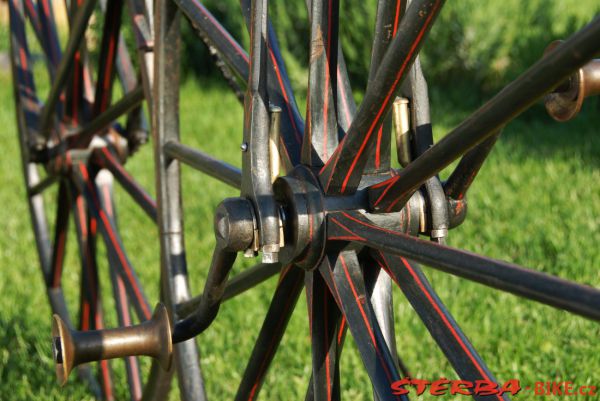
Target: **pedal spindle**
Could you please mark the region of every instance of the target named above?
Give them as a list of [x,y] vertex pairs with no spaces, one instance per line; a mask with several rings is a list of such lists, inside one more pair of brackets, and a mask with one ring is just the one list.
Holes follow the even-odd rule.
[[[556,120],[562,122],[567,121],[575,117],[581,109],[584,99],[588,97],[600,94],[600,59],[593,59],[573,74],[553,91],[545,96],[545,107],[550,116]],[[550,52],[564,41],[558,40],[550,44],[546,49],[545,53]]]
[[83,331],[71,330],[57,314],[53,315],[52,329],[53,349],[57,378],[61,385],[65,384],[72,369],[76,366],[89,362],[115,358],[143,355],[155,358],[166,371],[170,368],[172,357],[172,349],[171,326],[166,307],[159,302],[151,319],[138,325],[112,329],[89,331]]

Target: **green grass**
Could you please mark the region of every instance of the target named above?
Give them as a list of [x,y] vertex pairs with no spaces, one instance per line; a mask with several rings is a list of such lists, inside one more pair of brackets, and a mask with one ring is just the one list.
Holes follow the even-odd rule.
[[[551,122],[538,109],[523,116],[506,129],[469,195],[469,215],[465,224],[450,233],[449,241],[452,245],[600,287],[600,145],[597,104],[593,102],[576,121],[562,125]],[[0,382],[0,399],[23,400],[69,400],[90,399],[85,387],[73,377],[62,390],[55,383],[50,348],[50,314],[34,248],[19,160],[10,75],[0,74],[0,114],[2,153],[0,157],[0,219],[3,223],[0,238]],[[600,385],[600,326],[578,317],[426,269],[430,281],[498,379],[518,378],[525,385],[538,381],[564,380],[581,385]],[[232,399],[274,290],[273,280],[224,304],[213,326],[196,339],[201,349],[203,371],[210,399]],[[182,87],[181,116],[183,140],[233,164],[239,164],[242,115],[238,102],[221,86],[208,82],[187,81]],[[235,191],[199,173],[184,168],[183,174],[187,253],[193,293],[201,291],[213,246],[212,223],[213,208],[226,196],[236,196]],[[302,295],[261,393],[261,400],[303,399],[310,374],[310,350],[305,299]],[[159,249],[154,226],[117,185],[116,196],[122,238],[153,303],[158,298]],[[457,377],[399,291],[394,299],[399,352],[416,377],[429,379]],[[343,400],[369,400],[372,392],[350,336],[342,358]],[[467,106],[456,107],[464,96],[458,92],[433,95],[435,132],[438,139],[472,110]],[[152,151],[148,145],[132,158],[126,168],[153,193]],[[77,304],[78,263],[74,238],[71,233],[64,278],[69,304]],[[115,322],[102,247],[100,251],[104,299],[109,326]],[[122,362],[115,362],[120,398],[125,399]],[[237,273],[253,261],[245,260],[234,268]],[[531,399],[525,394],[514,399]]]

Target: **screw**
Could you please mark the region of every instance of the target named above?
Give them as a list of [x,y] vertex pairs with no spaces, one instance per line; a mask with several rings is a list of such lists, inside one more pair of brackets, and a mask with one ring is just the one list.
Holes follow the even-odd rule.
[[267,244],[269,245],[264,245],[262,248],[262,263],[270,264],[279,262],[279,252],[280,248],[279,244]]
[[242,151],[242,152],[246,152],[248,149],[248,144],[245,142],[243,142],[240,147]]

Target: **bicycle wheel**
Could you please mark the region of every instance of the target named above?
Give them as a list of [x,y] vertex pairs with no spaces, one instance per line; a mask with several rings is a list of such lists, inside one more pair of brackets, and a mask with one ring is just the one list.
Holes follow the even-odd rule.
[[[599,50],[600,20],[596,20],[553,51],[444,138],[433,145],[426,88],[417,55],[444,1],[413,0],[406,9],[401,2],[379,0],[369,86],[359,108],[355,104],[338,38],[339,1],[307,1],[311,23],[306,123],[297,107],[274,31],[268,21],[267,0],[240,1],[250,35],[250,50],[248,54],[198,0],[155,1],[154,63],[152,115],[157,189],[157,219],[160,232],[163,292],[174,314],[173,343],[186,344],[213,324],[223,301],[236,296],[279,272],[279,280],[234,398],[241,401],[257,398],[303,287],[306,291],[312,355],[311,377],[305,399],[341,399],[340,359],[349,328],[378,400],[405,399],[403,377],[409,376],[395,350],[390,281],[397,283],[461,380],[495,382],[494,377],[437,295],[417,263],[599,321],[600,290],[442,245],[449,229],[461,224],[466,212],[465,194],[503,125],[569,77]],[[232,87],[245,86],[241,169],[179,142],[179,114],[180,12],[186,16],[215,54]],[[215,247],[202,294],[188,300],[187,273],[179,164],[186,163],[240,190],[240,196],[223,200],[215,212]],[[239,252],[252,256],[262,252],[262,262],[228,279]],[[403,169],[390,168],[391,115],[394,119]],[[463,159],[446,183],[441,183],[436,173],[464,154]],[[177,352],[182,366],[197,359],[181,347]],[[508,393],[491,395],[473,394],[476,399],[508,399]],[[184,388],[184,396],[202,394]],[[426,235],[434,241],[418,240],[417,235]],[[281,160],[286,174],[279,174]]]
[[[124,327],[152,318],[152,304],[141,284],[152,282],[151,278],[140,279],[126,250],[117,217],[121,204],[129,214],[131,209],[122,197],[113,197],[113,180],[119,181],[124,191],[146,213],[133,213],[138,220],[146,214],[149,220],[136,222],[137,227],[152,226],[156,221],[156,204],[152,198],[123,166],[146,141],[149,128],[143,105],[151,100],[152,72],[152,8],[138,2],[110,1],[66,2],[67,7],[48,1],[15,0],[10,2],[11,56],[21,155],[29,206],[40,264],[52,311],[66,323],[65,329],[77,328],[85,332],[104,329],[108,320]],[[103,360],[94,367],[86,364],[78,367],[78,373],[88,384],[95,395],[103,399],[166,399],[174,369],[164,370],[155,362],[151,367],[132,355],[124,359],[124,364]],[[73,218],[81,267],[79,271],[66,264],[69,222]],[[195,384],[197,390],[202,384],[198,364],[187,360],[186,368],[178,372],[181,385]],[[57,375],[63,384],[69,371],[58,347]],[[54,221],[49,221],[45,212],[55,207]],[[160,288],[149,287],[157,303]],[[194,356],[194,343],[187,345],[187,355]],[[55,319],[56,330],[62,330],[59,320]],[[168,293],[163,293],[163,300],[169,304]],[[158,270],[152,279],[159,283]],[[103,239],[102,244],[97,244],[97,235]],[[134,49],[135,59],[131,57],[129,49]],[[38,88],[49,86],[47,93]],[[148,241],[156,240],[156,236],[149,236]],[[68,27],[58,21],[68,21]],[[64,270],[67,284],[63,285]]]
[[[302,117],[293,94],[275,31],[268,21],[267,0],[240,1],[250,35],[249,54],[200,2],[182,0],[158,2],[157,12],[154,128],[159,181],[158,197],[163,223],[163,266],[168,273],[185,267],[180,164],[186,164],[240,190],[240,196],[222,201],[215,214],[216,245],[202,295],[178,304],[173,342],[184,341],[206,331],[218,315],[220,304],[268,278],[277,269],[267,270],[269,265],[281,266],[276,289],[235,394],[235,400],[256,400],[303,287],[306,293],[312,352],[312,374],[305,399],[341,399],[340,360],[347,330],[351,333],[378,400],[405,399],[403,377],[409,376],[395,350],[390,280],[396,282],[460,378],[471,383],[497,381],[426,279],[417,262],[460,277],[597,320],[600,290],[443,245],[449,229],[461,224],[466,212],[465,194],[505,124],[559,84],[591,58],[599,48],[600,21],[596,19],[492,99],[438,143],[433,145],[426,86],[418,59],[419,51],[444,2],[414,0],[406,10],[401,2],[379,0],[369,85],[359,108],[355,105],[339,41],[339,1],[307,1],[311,23],[306,121]],[[181,11],[219,60],[232,87],[245,87],[241,169],[180,142],[179,131],[178,20]],[[262,263],[228,279],[238,252],[253,256],[262,251]],[[402,170],[390,168],[391,120],[394,116]],[[435,174],[464,154],[463,158],[446,183],[441,182]],[[473,394],[476,399],[509,399],[509,393]],[[433,242],[416,239],[416,235],[427,235]],[[280,161],[286,173],[278,176]]]

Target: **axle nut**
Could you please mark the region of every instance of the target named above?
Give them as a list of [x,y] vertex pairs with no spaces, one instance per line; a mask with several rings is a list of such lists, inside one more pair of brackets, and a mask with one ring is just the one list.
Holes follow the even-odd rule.
[[246,250],[252,245],[254,238],[254,216],[252,207],[249,201],[243,198],[227,198],[218,205],[215,213],[214,228],[217,239],[226,249],[237,252]]

